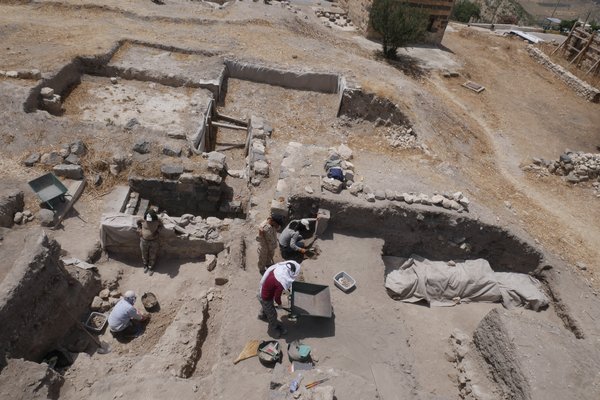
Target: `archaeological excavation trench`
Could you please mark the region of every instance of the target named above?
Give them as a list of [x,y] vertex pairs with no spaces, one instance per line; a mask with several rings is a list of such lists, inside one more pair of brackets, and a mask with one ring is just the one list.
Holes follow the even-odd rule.
[[[541,280],[544,292],[554,301],[549,308],[538,311],[506,311],[497,305],[481,303],[461,304],[454,307],[433,307],[425,311],[422,306],[409,304],[401,307],[381,306],[392,320],[401,311],[404,323],[416,336],[431,337],[433,341],[411,340],[410,352],[415,354],[412,363],[417,375],[433,374],[429,379],[441,379],[437,374],[441,375],[454,373],[439,367],[442,372],[431,372],[431,366],[421,361],[439,359],[440,366],[447,362],[444,347],[434,342],[452,337],[462,337],[462,347],[452,359],[457,372],[469,379],[460,378],[455,387],[461,398],[483,398],[497,390],[512,398],[526,399],[539,398],[533,386],[542,382],[552,386],[547,376],[541,377],[534,372],[541,367],[550,353],[541,353],[530,359],[528,348],[533,343],[551,353],[557,342],[566,347],[560,352],[565,359],[573,360],[589,345],[576,337],[582,337],[580,327],[561,300],[560,288],[556,287],[555,277],[546,273],[554,268],[545,255],[523,236],[523,232],[514,232],[464,215],[429,210],[424,207],[400,207],[389,204],[380,206],[296,194],[290,198],[290,219],[309,214],[316,207],[330,210],[331,216],[328,228],[320,243],[322,253],[318,262],[310,264],[306,268],[315,268],[318,263],[332,264],[325,267],[325,277],[343,268],[357,280],[357,290],[351,295],[358,296],[363,284],[363,290],[380,292],[379,299],[394,302],[386,294],[383,282],[387,273],[388,263],[376,259],[406,259],[415,255],[438,261],[486,259],[495,272],[515,272],[532,275]],[[344,307],[344,298],[338,300],[337,322],[351,316]],[[368,319],[372,309],[359,310],[348,304],[360,318]],[[434,386],[421,382],[424,387],[441,391],[444,386]],[[536,338],[554,337],[544,344]],[[592,374],[582,373],[584,379],[593,380]],[[598,364],[594,357],[586,357],[591,364]],[[374,243],[370,247],[361,245],[362,241]],[[376,272],[366,272],[363,268],[376,268]],[[493,376],[491,382],[485,377],[487,371]],[[335,255],[324,256],[327,251]],[[478,394],[468,397],[474,390]]]
[[[246,269],[245,246],[255,238],[246,224],[256,218],[251,209],[256,198],[251,186],[259,187],[277,169],[268,158],[284,145],[275,142],[268,115],[252,115],[245,119],[219,112],[233,96],[233,80],[325,95],[333,116],[383,126],[411,127],[408,117],[395,103],[360,89],[349,77],[335,73],[292,70],[225,57],[218,52],[200,51],[123,39],[104,55],[79,57],[36,85],[22,106],[27,113],[44,109],[64,121],[82,121],[93,127],[110,127],[117,133],[136,137],[143,132],[162,145],[161,166],[150,163],[150,143],[139,143],[136,165],[124,164],[119,172],[129,171],[127,184],[114,189],[110,212],[101,217],[101,241],[110,256],[107,269],[126,259],[132,269],[122,286],[138,284],[139,240],[134,224],[150,205],[166,212],[167,233],[162,238],[163,273],[171,278],[154,285],[155,292],[169,285],[175,299],[164,308],[170,317],[154,321],[161,326],[151,333],[152,346],[134,348],[125,367],[116,362],[107,373],[97,359],[80,362],[73,373],[110,375],[87,386],[111,396],[115,386],[124,387],[125,393],[137,392],[132,382],[112,381],[115,371],[150,377],[177,377],[168,383],[196,394],[199,379],[225,384],[230,378],[217,375],[239,346],[225,341],[257,325],[252,311],[256,276]],[[558,377],[539,378],[536,373],[546,361],[572,363],[582,358],[589,370],[576,369],[583,382],[593,385],[597,359],[582,340],[589,332],[563,295],[556,272],[566,271],[522,233],[470,216],[466,206],[450,211],[422,205],[404,206],[379,198],[372,203],[328,193],[312,196],[287,193],[283,180],[293,170],[281,168],[274,198],[289,220],[306,217],[318,208],[330,211],[330,227],[318,241],[322,252],[316,260],[306,260],[303,269],[308,278],[332,286],[335,316],[326,324],[300,320],[293,338],[314,340],[314,347],[324,352],[323,366],[333,365],[347,380],[347,387],[336,388],[341,398],[349,398],[358,385],[380,394],[370,381],[392,377],[401,393],[434,393],[470,399],[502,398],[541,399],[537,386],[566,383]],[[63,339],[72,323],[66,313],[56,320],[47,315],[68,295],[84,305],[97,296],[100,283],[92,272],[61,263],[57,244],[40,235],[37,243],[29,242],[35,260],[22,258],[3,286],[0,315],[12,319],[0,342],[10,344],[1,351],[6,355],[40,362],[49,348]],[[407,259],[415,255],[444,263],[486,259],[495,273],[520,273],[537,277],[552,301],[548,309],[505,311],[496,304],[458,304],[454,307],[432,308],[397,302],[383,284],[390,271],[387,259]],[[347,294],[334,288],[331,277],[342,269],[357,279],[357,289]],[[30,311],[29,305],[10,297],[11,292],[22,296],[32,290],[35,308],[28,319],[13,318],[20,308]],[[219,309],[208,304],[217,300],[229,305],[233,317],[216,315]],[[303,158],[297,171],[322,163],[320,156]],[[116,287],[98,302],[102,308],[115,301]],[[81,338],[66,344],[75,352],[84,351]],[[64,305],[77,317],[87,311],[75,304]],[[206,282],[226,288],[195,291]],[[312,193],[303,186],[290,186],[292,192]],[[29,329],[32,333],[19,338],[15,332]],[[306,173],[313,183],[322,175]],[[531,356],[530,347],[542,348]],[[43,290],[56,292],[48,297]]]

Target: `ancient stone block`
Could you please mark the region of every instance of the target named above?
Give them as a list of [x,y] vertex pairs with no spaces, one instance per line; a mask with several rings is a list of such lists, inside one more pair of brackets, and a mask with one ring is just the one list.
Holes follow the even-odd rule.
[[322,179],[322,185],[323,189],[327,190],[333,193],[339,193],[342,191],[343,187],[343,182],[340,181],[336,179],[326,177]]
[[83,179],[83,170],[81,166],[78,165],[62,164],[54,166],[53,171],[55,175],[69,179],[73,179],[78,180]]
[[183,172],[183,165],[179,164],[166,164],[161,166],[161,172],[164,177],[168,179],[178,179],[178,178]]

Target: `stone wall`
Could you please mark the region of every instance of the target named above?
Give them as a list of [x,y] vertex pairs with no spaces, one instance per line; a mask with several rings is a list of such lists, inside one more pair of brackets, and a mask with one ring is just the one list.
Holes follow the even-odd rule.
[[531,45],[528,45],[527,49],[530,55],[539,63],[554,73],[561,80],[574,90],[577,95],[584,98],[589,101],[596,103],[600,102],[600,90],[583,81],[559,65],[552,62],[548,56],[539,49]]
[[358,233],[362,236],[383,238],[385,242],[383,254],[404,257],[416,254],[434,260],[466,259],[483,258],[489,261],[495,271],[530,273],[538,270],[543,261],[543,254],[531,244],[510,231],[464,216],[460,216],[449,211],[427,209],[425,206],[405,206],[394,203],[368,205],[356,202],[338,201],[310,196],[294,195],[289,199],[290,209],[290,219],[296,219],[310,214],[310,210],[317,208],[329,209],[331,217],[330,224],[336,232]]
[[167,211],[169,215],[178,216],[185,214],[208,216],[214,216],[219,213],[221,204],[227,197],[231,197],[231,188],[226,185],[220,176],[212,173],[198,174],[190,174],[182,173],[178,180],[172,180],[157,178],[145,178],[133,176],[129,178],[129,185],[134,192],[138,192],[141,198],[150,200],[151,204]]
[[59,258],[61,249],[57,242],[48,238],[41,230],[29,236],[23,247],[23,251],[17,260],[9,260],[15,263],[0,285],[0,320],[2,324],[0,331],[0,361],[4,355],[8,358],[23,358],[38,362],[74,326],[75,320],[86,310],[94,295],[99,289],[99,281],[93,272],[75,267],[64,267]]

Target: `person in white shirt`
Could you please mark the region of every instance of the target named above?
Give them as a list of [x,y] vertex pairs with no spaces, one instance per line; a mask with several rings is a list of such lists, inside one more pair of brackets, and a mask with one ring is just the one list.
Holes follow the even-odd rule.
[[138,336],[141,332],[141,322],[145,322],[149,319],[149,315],[140,313],[134,306],[137,297],[134,291],[130,290],[125,293],[125,294],[113,308],[108,318],[108,323],[111,333],[116,336],[120,335],[125,336]]

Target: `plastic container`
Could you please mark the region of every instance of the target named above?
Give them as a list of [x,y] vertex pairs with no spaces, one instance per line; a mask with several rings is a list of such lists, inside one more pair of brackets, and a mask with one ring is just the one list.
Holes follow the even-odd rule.
[[338,273],[333,277],[335,286],[336,286],[343,291],[347,293],[348,292],[352,290],[355,286],[356,285],[356,281],[348,274],[344,271],[342,271]]
[[[108,317],[104,314],[96,312],[91,312],[90,316],[89,316],[84,325],[89,330],[94,332],[99,333],[103,330],[106,325]],[[93,324],[92,322],[96,316],[101,318],[96,320],[101,322],[98,327],[98,323]]]

